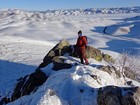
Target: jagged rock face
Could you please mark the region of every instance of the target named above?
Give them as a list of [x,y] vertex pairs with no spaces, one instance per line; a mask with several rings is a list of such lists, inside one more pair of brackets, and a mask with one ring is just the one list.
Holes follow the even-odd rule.
[[98,98],[97,99],[98,105],[122,105],[120,104],[121,96],[121,89],[117,87],[113,86],[107,86],[109,87],[100,88],[98,91]]
[[[43,61],[39,66],[39,68],[42,68],[46,66],[50,63],[51,63],[52,61],[56,66],[58,62],[52,60],[54,60],[54,57],[58,56],[62,56],[67,53],[72,54],[70,55],[76,57],[80,56],[78,55],[76,46],[74,46],[74,51],[72,51],[71,46],[66,40],[63,40],[59,42],[54,48],[50,50],[48,54],[44,57]],[[91,46],[87,46],[86,53],[87,58],[92,58],[98,61],[101,61],[103,59],[108,62],[112,62],[113,61],[111,56],[110,56],[106,54],[102,54],[100,50],[95,48]],[[65,65],[67,65],[66,63]],[[59,63],[60,65],[60,62]]]
[[2,99],[1,104],[2,102],[2,104],[11,102],[25,95],[29,95],[31,92],[35,92],[39,85],[40,87],[47,79],[48,78],[45,73],[44,73],[40,70],[36,70],[35,72],[31,74],[24,77],[25,78],[20,78],[20,79],[16,86],[12,95],[10,99],[6,98],[6,97]]
[[[113,64],[114,60],[113,59],[110,55],[101,53],[101,50],[95,48],[91,46],[87,46],[86,50],[86,54],[87,58],[92,58],[98,61],[102,61],[103,59],[107,62],[112,62]],[[73,51],[72,56],[77,57],[79,56],[77,51],[78,51],[76,46],[74,46],[74,53]]]
[[140,88],[136,87],[131,87],[123,88],[115,86],[106,86],[108,87],[99,88],[98,93],[97,99],[98,105],[140,105]]
[[131,78],[129,79],[137,80],[137,73],[134,71],[130,70],[130,68],[126,67],[124,69],[124,73],[126,77]]
[[56,56],[61,56],[67,53],[70,53],[71,51],[70,45],[69,42],[65,41],[67,40],[63,40],[59,42],[54,48],[50,50],[48,54],[44,57],[43,61],[39,66],[39,68],[42,68],[46,66],[50,63],[53,62],[53,58]]
[[28,76],[25,76],[23,80],[19,81],[19,82],[14,90],[14,92],[12,96],[12,100],[14,100],[22,96],[27,95],[36,90],[38,86],[40,86],[46,81],[47,77],[45,73],[44,73],[40,70],[36,70],[36,71]]
[[[107,86],[98,89],[97,100],[98,105],[140,105],[140,88],[136,87],[125,88],[121,87],[113,86]],[[35,72],[20,79],[16,86],[12,95],[10,98],[5,97],[0,101],[0,105],[11,102],[25,95],[28,95],[37,90],[38,86],[40,86],[47,80],[48,76],[46,76],[46,74],[38,68]],[[67,53],[72,53],[70,45],[67,41],[63,40],[59,43],[51,50],[49,52],[45,57],[43,61],[39,67],[42,68],[46,66],[50,63],[53,63],[53,67],[52,69],[57,71],[58,70],[64,69],[68,69],[72,67],[72,65],[65,62],[66,58],[65,60],[62,56]],[[93,48],[95,47],[88,46],[87,49],[87,56],[95,59],[99,61],[103,59],[104,59],[104,57],[100,50]],[[99,69],[105,72],[118,78],[121,78],[121,73],[118,71],[117,71],[115,67],[105,66],[103,66],[99,68]],[[90,75],[95,81],[99,79],[97,74]],[[80,89],[80,92],[83,93],[84,91],[84,89]],[[71,55],[75,54],[76,49],[75,49],[73,54]],[[52,91],[51,95],[55,94]],[[94,90],[93,90],[90,92],[94,92]],[[76,55],[77,57],[79,56],[77,55]]]
[[53,58],[53,68],[52,69],[56,71],[59,70],[64,69],[68,69],[72,67],[72,65],[64,62],[66,61],[64,60],[67,60],[59,57],[61,56],[57,56]]
[[[11,102],[25,95],[29,95],[31,92],[35,92],[38,86],[41,86],[47,79],[48,78],[45,73],[44,73],[39,69],[38,68],[35,72],[20,79],[16,86],[12,95],[11,98],[6,98],[8,97],[3,98],[0,102],[0,105],[2,104]],[[47,66],[49,63],[53,62],[54,66],[53,68],[54,70],[58,70],[62,69],[71,68],[71,64],[68,64],[63,61],[65,60],[58,57],[61,56],[67,53],[70,53],[71,51],[70,44],[65,40],[63,40],[61,41],[51,50],[49,52],[44,58],[43,61],[44,62],[40,64],[39,67],[40,68]]]
[[104,66],[99,69],[102,70],[106,72],[111,75],[111,74],[115,74],[113,75],[119,78],[121,78],[121,72],[114,67],[112,66],[113,67],[108,66]]
[[102,52],[102,57],[106,62],[113,63],[115,62],[111,56],[107,54],[103,54]]
[[138,87],[134,87],[136,88],[125,88],[123,89],[124,93],[122,97],[122,101],[121,99],[122,105],[140,105],[140,88]]
[[102,59],[102,55],[101,51],[93,47],[89,46],[88,46],[86,50],[86,54],[88,58],[93,58],[98,61],[101,61]]
[[[101,61],[102,59],[102,55],[100,50],[93,48],[95,47],[87,46],[86,50],[86,54],[87,58],[93,58],[97,60],[97,61]],[[78,53],[77,47],[75,45],[74,48],[74,53],[73,51],[72,56],[77,57],[79,56]]]

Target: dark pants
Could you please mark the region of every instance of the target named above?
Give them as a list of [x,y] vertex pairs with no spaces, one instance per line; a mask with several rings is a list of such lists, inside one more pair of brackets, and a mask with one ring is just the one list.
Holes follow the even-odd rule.
[[84,64],[84,60],[86,65],[87,63],[88,65],[88,61],[86,55],[86,49],[84,48],[78,48],[78,54],[82,64]]

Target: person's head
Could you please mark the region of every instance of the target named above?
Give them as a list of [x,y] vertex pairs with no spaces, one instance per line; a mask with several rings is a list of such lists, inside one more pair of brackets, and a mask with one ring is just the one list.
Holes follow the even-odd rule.
[[80,31],[82,30],[78,31],[78,36],[82,36],[82,31]]

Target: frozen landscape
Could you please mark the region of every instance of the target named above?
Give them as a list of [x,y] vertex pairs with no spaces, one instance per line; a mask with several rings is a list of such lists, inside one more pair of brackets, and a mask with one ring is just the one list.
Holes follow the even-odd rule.
[[[86,35],[88,39],[88,45],[89,45],[101,50],[102,52],[110,55],[117,61],[121,54],[126,53],[126,52],[133,56],[134,64],[140,69],[139,57],[140,58],[140,7],[130,7],[128,8],[87,9],[64,10],[60,10],[36,11],[27,11],[16,9],[6,9],[0,10],[0,100],[4,97],[10,97],[17,83],[18,79],[34,72],[39,65],[42,61],[46,54],[58,43],[63,39],[67,40],[71,45],[76,44],[77,38],[77,31],[82,30],[84,35]],[[95,65],[110,66],[110,64],[104,61],[99,62],[91,58],[89,58],[90,65],[82,65],[80,64],[71,68],[67,70],[53,71],[52,68],[53,64],[52,63],[41,70],[48,75],[50,75],[46,82],[41,86],[39,87],[37,91],[29,95],[24,96],[15,101],[8,104],[9,105],[97,105],[97,92],[99,88],[111,85],[115,86],[124,87],[132,87],[124,83],[128,80],[133,81],[133,86],[140,86],[140,82],[132,80],[128,78],[118,78],[114,75],[109,75],[108,73],[98,70]],[[68,56],[67,60],[73,64],[80,61],[78,60],[80,59],[72,57],[76,60],[70,61]],[[97,75],[100,81],[94,81],[90,75]],[[85,90],[82,94],[77,90],[81,88]],[[54,94],[52,97],[50,94],[50,92]],[[116,67],[121,66],[116,64],[115,64]]]

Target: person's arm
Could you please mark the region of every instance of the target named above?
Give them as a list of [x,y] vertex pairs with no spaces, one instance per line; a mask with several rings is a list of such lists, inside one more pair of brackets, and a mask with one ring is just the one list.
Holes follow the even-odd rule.
[[79,40],[79,38],[77,38],[77,41],[76,46],[78,46]]
[[84,36],[83,38],[83,42],[85,46],[86,48],[87,46],[87,40]]

